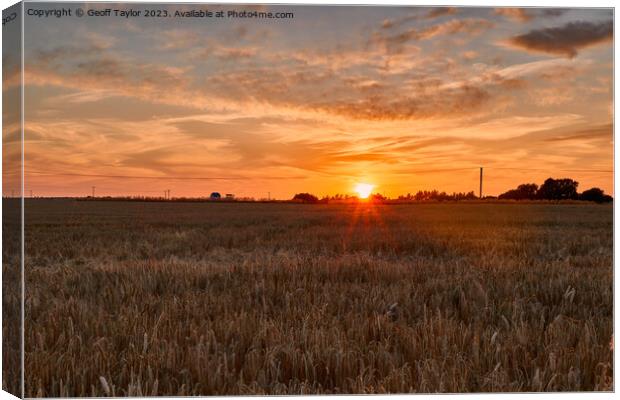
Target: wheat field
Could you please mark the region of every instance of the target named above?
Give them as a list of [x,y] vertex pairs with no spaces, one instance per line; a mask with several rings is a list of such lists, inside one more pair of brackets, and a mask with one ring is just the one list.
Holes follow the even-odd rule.
[[26,396],[97,396],[439,392],[612,391],[613,247],[612,206],[588,204],[490,204],[322,205],[229,203],[113,202],[32,199],[26,201]]

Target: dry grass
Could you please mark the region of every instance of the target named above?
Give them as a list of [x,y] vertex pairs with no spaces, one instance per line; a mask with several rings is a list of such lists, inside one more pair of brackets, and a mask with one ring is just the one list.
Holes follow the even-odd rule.
[[2,389],[17,396],[21,396],[21,307],[22,303],[21,266],[21,215],[20,200],[3,198],[2,203],[2,317]]
[[587,205],[438,204],[362,207],[339,205],[110,203],[35,200],[27,203],[26,396],[50,396],[265,394],[612,390],[612,354],[609,347],[612,330],[612,206]]

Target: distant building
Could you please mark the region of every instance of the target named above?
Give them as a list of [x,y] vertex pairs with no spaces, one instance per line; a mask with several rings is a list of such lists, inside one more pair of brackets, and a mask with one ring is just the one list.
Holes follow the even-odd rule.
[[234,199],[234,194],[227,194],[226,193],[225,198],[230,200]]
[[213,199],[221,199],[221,194],[218,192],[213,192],[212,194],[211,192],[210,198]]

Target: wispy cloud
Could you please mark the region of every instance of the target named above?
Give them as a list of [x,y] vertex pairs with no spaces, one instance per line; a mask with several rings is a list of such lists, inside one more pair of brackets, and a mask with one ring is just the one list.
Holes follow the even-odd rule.
[[402,52],[404,43],[412,41],[428,40],[439,36],[450,35],[468,35],[473,36],[478,35],[494,26],[494,23],[485,19],[468,18],[466,19],[454,19],[441,23],[432,25],[422,28],[411,28],[399,33],[386,33],[382,31],[375,32],[371,40],[371,43],[384,47],[389,51],[395,53]]
[[527,9],[521,8],[496,8],[494,12],[498,15],[501,15],[514,20],[521,22],[527,22],[533,19],[534,17]]
[[382,22],[382,28],[387,29],[395,28],[405,24],[412,21],[429,20],[451,15],[456,15],[459,11],[456,7],[436,7],[422,13],[417,13],[397,19],[387,19]]
[[565,134],[555,136],[544,139],[549,142],[570,141],[582,141],[586,140],[590,141],[595,140],[600,140],[611,141],[613,138],[613,125],[609,124],[607,125],[597,126],[591,127],[574,132],[568,132]]
[[502,7],[494,9],[494,14],[503,16],[510,20],[516,21],[522,23],[527,23],[537,18],[549,18],[558,17],[565,14],[570,9],[554,8],[535,8],[537,7],[527,8]]

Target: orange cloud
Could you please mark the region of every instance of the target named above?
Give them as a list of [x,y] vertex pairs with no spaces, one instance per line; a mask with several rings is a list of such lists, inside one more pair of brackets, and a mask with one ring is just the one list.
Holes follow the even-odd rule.
[[534,18],[526,9],[522,8],[495,8],[495,14],[504,16],[520,22],[528,22]]
[[390,29],[404,24],[411,21],[440,18],[440,17],[457,14],[460,11],[454,7],[436,7],[432,8],[424,14],[416,14],[404,17],[400,19],[394,20],[387,19],[382,22],[382,28],[386,29]]
[[475,36],[493,27],[494,23],[485,19],[468,18],[466,19],[454,19],[438,24],[433,25],[420,29],[412,28],[400,33],[387,35],[382,32],[376,32],[371,39],[371,43],[381,46],[387,49],[391,52],[401,52],[404,44],[410,41],[414,41],[427,40],[438,36],[447,35],[466,35]]

